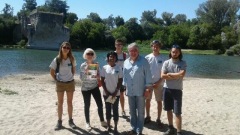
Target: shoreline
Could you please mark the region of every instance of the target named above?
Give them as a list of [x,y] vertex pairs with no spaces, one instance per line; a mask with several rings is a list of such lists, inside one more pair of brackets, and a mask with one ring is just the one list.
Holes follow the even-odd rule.
[[[8,75],[0,78],[0,99],[0,108],[2,115],[0,115],[0,134],[8,134],[12,135],[19,134],[58,134],[62,135],[79,134],[106,134],[106,129],[100,126],[100,122],[97,113],[97,108],[95,102],[92,97],[90,112],[90,119],[93,129],[89,132],[85,130],[85,121],[82,96],[80,88],[80,81],[77,75],[75,76],[76,84],[76,88],[73,101],[73,118],[75,123],[79,128],[75,130],[70,129],[68,125],[68,119],[66,103],[66,97],[64,98],[63,123],[64,129],[59,131],[54,131],[54,127],[57,121],[57,108],[56,103],[57,99],[55,89],[54,81],[49,74],[19,74],[15,75]],[[219,79],[197,78],[185,77],[183,84],[183,104],[182,113],[183,120],[182,125],[183,133],[187,135],[206,134],[238,134],[240,131],[240,118],[239,114],[240,106],[240,94],[239,90],[240,82],[238,79]],[[163,109],[161,119],[164,124],[164,128],[160,130],[157,126],[155,120],[156,120],[157,106],[153,95],[153,99],[151,102],[151,112],[152,122],[144,126],[143,133],[148,135],[163,134],[167,126],[167,118],[166,113]],[[130,129],[129,117],[123,118],[119,112],[120,115],[118,127],[119,132],[123,134]],[[2,92],[4,90],[8,90],[18,93],[16,94],[8,95]],[[126,96],[125,107],[127,116],[129,116],[128,102]],[[105,104],[104,106],[104,118],[105,116]],[[118,111],[121,112],[120,106]]]

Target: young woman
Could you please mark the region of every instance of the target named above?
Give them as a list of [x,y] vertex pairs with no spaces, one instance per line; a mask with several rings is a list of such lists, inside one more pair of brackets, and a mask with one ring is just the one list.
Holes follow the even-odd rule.
[[[108,65],[103,66],[101,74],[101,80],[102,86],[104,90],[103,95],[104,95],[106,111],[106,116],[108,128],[108,131],[111,131],[110,121],[111,119],[111,111],[113,110],[114,123],[115,127],[114,128],[114,132],[117,133],[117,126],[119,118],[118,108],[119,104],[120,88],[122,85],[122,78],[123,76],[122,71],[122,67],[116,65],[116,63],[118,59],[117,53],[113,52],[111,52],[107,54],[107,59]],[[109,97],[111,99],[115,98],[115,102],[108,102]]]
[[[98,82],[100,79],[99,70],[98,66],[97,66],[96,73],[97,71],[96,75],[94,75],[89,71],[92,70],[92,65],[98,65],[95,61],[94,61],[96,58],[96,54],[94,50],[90,48],[87,48],[84,52],[83,57],[86,61],[81,64],[80,69],[80,78],[82,82],[82,84],[81,89],[84,101],[84,108],[86,123],[86,129],[91,130],[89,114],[90,116],[89,110],[90,108],[91,94],[95,100],[96,103],[98,108],[98,114],[100,118],[101,124],[101,126],[107,127],[107,123],[104,121],[103,110],[103,105],[100,91],[98,86]],[[94,67],[93,68],[94,70]]]
[[69,42],[63,42],[61,46],[60,47],[58,56],[53,60],[49,67],[50,67],[50,73],[52,77],[56,82],[56,89],[58,100],[58,120],[55,130],[58,130],[62,128],[62,117],[63,109],[64,93],[66,90],[67,98],[68,111],[69,119],[69,126],[73,128],[76,128],[76,126],[73,121],[72,117],[73,107],[72,103],[74,91],[75,91],[75,86],[74,77],[76,66],[76,62],[74,57],[72,54],[71,46]]

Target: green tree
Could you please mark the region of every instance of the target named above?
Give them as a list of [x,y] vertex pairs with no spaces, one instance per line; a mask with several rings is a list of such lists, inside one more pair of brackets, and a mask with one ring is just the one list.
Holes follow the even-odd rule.
[[178,23],[177,24],[185,23],[187,20],[187,16],[184,14],[177,14],[174,19],[176,19],[174,20]]
[[125,23],[123,18],[119,16],[118,16],[114,18],[115,25],[118,27],[124,25]]
[[128,37],[128,40],[131,42],[138,40],[142,40],[144,37],[144,33],[142,28],[137,22],[137,18],[130,18],[125,24],[124,26],[128,29],[130,33],[130,37]]
[[13,7],[10,7],[12,6],[8,4],[6,3],[5,2],[5,6],[2,10],[3,14],[2,14],[4,18],[9,18],[13,17]]
[[152,11],[145,11],[142,13],[141,20],[140,19],[141,24],[148,22],[151,23],[155,23],[156,25],[156,18],[157,10],[155,9]]
[[188,42],[189,33],[190,33],[188,25],[184,24],[180,24],[182,25],[173,25],[169,26],[169,35],[168,40],[170,45],[177,44],[181,46],[182,48],[186,48],[187,40]]
[[108,18],[104,19],[103,20],[104,23],[106,24],[107,28],[112,29],[113,29],[115,25],[114,20],[113,14],[112,16],[111,14]]
[[71,35],[70,41],[75,47],[80,48],[84,48],[88,47],[100,49],[100,48],[105,47],[105,35],[102,33],[105,33],[106,29],[105,25],[102,23],[98,23],[94,22],[89,19],[85,19],[77,22],[73,25]]
[[88,16],[86,17],[94,22],[98,23],[102,23],[103,22],[99,15],[96,13],[89,13],[91,14],[87,15]]
[[172,16],[173,18],[173,13],[163,12],[162,14],[162,18],[166,26],[170,26],[172,23],[173,19]]
[[35,9],[36,9],[37,4],[36,0],[24,0],[22,1],[26,1],[25,2],[22,7],[22,9],[27,11],[31,11]]
[[127,39],[127,37],[130,37],[130,33],[128,29],[127,28],[123,26],[120,26],[116,28],[111,31],[114,38],[117,39],[122,39],[126,42],[128,42]]

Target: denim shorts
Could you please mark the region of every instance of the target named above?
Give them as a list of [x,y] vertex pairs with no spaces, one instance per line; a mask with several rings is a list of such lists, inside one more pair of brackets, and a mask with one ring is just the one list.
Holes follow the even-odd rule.
[[180,90],[174,89],[164,88],[163,93],[163,98],[164,110],[168,111],[173,110],[174,114],[179,115],[181,115],[182,111],[182,90]]

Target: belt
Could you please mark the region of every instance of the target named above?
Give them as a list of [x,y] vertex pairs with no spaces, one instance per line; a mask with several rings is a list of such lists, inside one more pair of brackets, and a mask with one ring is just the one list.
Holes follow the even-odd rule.
[[74,81],[74,78],[73,80],[65,82],[57,80],[57,82],[64,83],[69,83]]

